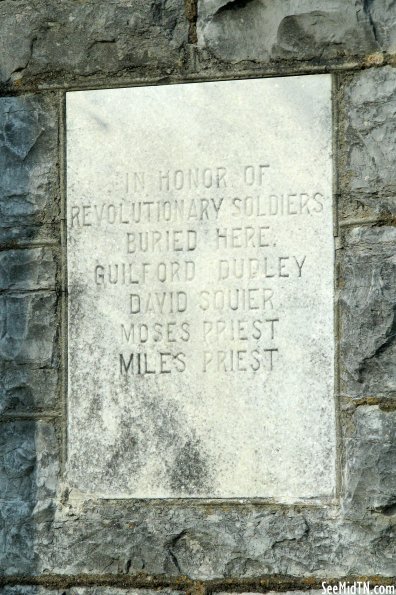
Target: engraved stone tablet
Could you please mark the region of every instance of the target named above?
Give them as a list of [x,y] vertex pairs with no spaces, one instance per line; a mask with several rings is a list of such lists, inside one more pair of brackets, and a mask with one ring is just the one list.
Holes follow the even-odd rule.
[[335,446],[333,290],[334,251],[332,205],[331,76],[317,75],[296,77],[75,92],[67,93],[67,247],[69,296],[68,319],[68,483],[81,492],[107,498],[270,498],[285,502],[333,497],[335,484]]

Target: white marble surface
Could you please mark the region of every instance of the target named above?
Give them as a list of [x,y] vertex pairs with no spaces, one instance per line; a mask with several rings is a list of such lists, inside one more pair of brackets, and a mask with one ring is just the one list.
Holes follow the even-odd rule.
[[334,249],[332,204],[331,77],[326,75],[76,92],[67,93],[67,196],[69,307],[68,372],[68,482],[80,491],[113,498],[199,497],[204,498],[270,498],[286,502],[333,497],[335,485],[334,326]]

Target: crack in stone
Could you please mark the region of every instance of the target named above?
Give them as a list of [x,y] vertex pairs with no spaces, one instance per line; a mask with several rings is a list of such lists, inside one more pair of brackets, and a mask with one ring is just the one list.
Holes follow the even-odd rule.
[[32,57],[33,57],[34,45],[38,38],[37,35],[34,35],[31,40],[29,50],[29,55],[24,66],[17,67],[16,69],[12,71],[6,83],[9,83],[14,75],[20,73],[21,73],[27,69],[31,61]]
[[182,574],[182,571],[178,560],[176,555],[173,551],[173,549],[181,539],[183,539],[187,534],[187,530],[183,530],[173,538],[169,543],[167,549],[169,555],[178,572]]
[[363,378],[366,373],[365,368],[368,363],[380,355],[386,350],[390,347],[396,338],[396,304],[393,307],[393,314],[392,321],[385,335],[384,339],[378,347],[374,351],[372,354],[363,359],[359,367],[358,374],[359,381],[362,382]]
[[103,39],[95,40],[87,47],[88,51],[92,49],[94,46],[99,45],[113,44],[117,43],[117,40],[114,38],[110,39]]
[[185,0],[185,14],[189,22],[188,41],[191,44],[196,44],[198,39],[197,36],[197,27],[198,9],[197,4],[198,0]]

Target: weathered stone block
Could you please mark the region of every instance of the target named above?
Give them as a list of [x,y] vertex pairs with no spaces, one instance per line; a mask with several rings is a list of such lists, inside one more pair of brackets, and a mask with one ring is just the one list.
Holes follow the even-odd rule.
[[60,226],[61,226],[60,222],[54,222],[52,223],[44,224],[39,226],[34,224],[30,224],[26,226],[16,227],[0,227],[0,246],[24,248],[22,247],[30,247],[34,244],[38,244],[47,243],[55,245],[58,244],[61,236]]
[[38,421],[36,424],[35,436],[36,464],[35,480],[36,484],[36,505],[33,511],[33,519],[38,523],[48,520],[48,515],[53,513],[53,505],[52,501],[57,491],[59,477],[60,463],[60,456],[58,440],[56,429],[53,424],[42,421]]
[[0,291],[12,289],[13,290],[55,289],[56,275],[56,264],[54,252],[49,248],[36,248],[32,249],[24,249],[4,251],[0,252]]
[[387,197],[395,213],[396,176],[394,164],[396,159],[396,68],[387,66],[382,68],[364,70],[354,75],[345,89],[345,116],[346,122],[342,150],[345,162],[345,173],[341,172],[340,178],[342,190],[362,194],[372,193],[376,195]]
[[11,362],[0,361],[0,414],[13,412],[11,413],[27,412],[35,410],[52,409],[56,406],[57,396],[57,384],[58,372],[56,369],[36,367],[32,365],[18,365]]
[[326,511],[316,512],[262,508],[247,504],[239,506],[210,504],[202,505],[159,503],[152,505],[147,501],[130,505],[124,501],[122,505],[92,499],[88,501],[74,500],[72,494],[56,512],[54,524],[54,540],[50,548],[40,547],[40,559],[43,567],[51,567],[54,572],[95,574],[105,568],[109,574],[142,572],[172,576],[186,575],[194,579],[211,579],[225,576],[250,577],[270,573],[300,574],[317,569],[324,557],[334,557],[336,539],[331,525],[326,523]]
[[395,330],[396,326],[396,264],[395,259],[396,229],[392,227],[358,227],[349,231],[344,239],[345,246],[340,257],[340,303],[341,339],[340,346],[341,368],[341,392],[354,397],[389,395],[396,390],[395,368],[396,346]]
[[34,505],[31,501],[13,500],[7,501],[2,499],[0,510],[0,575],[13,574],[29,574],[34,573],[35,564],[34,543],[35,530],[31,519],[31,515]]
[[178,62],[182,57],[182,47],[187,42],[188,22],[184,12],[184,0],[159,1],[131,0],[127,3],[114,0],[107,2],[75,2],[71,0],[60,3],[53,0],[48,2],[14,2],[6,0],[0,4],[0,34],[3,60],[0,71],[0,80],[4,82],[29,79],[35,77],[61,80],[92,75],[119,76],[123,71],[142,69],[146,77],[151,68],[154,72],[166,69],[172,70],[178,67]]
[[37,538],[37,549],[41,569],[51,568],[54,573],[71,574],[100,574],[105,569],[108,574],[129,574],[144,573],[169,576],[186,576],[198,580],[208,580],[222,577],[249,578],[272,574],[304,576],[315,574],[321,576],[341,576],[349,574],[377,574],[392,575],[394,568],[391,518],[380,513],[363,520],[364,511],[345,522],[339,511],[328,507],[281,508],[277,506],[259,506],[253,503],[200,503],[132,501],[113,502],[93,499],[81,500],[80,494],[65,494],[55,513],[52,533],[46,533],[44,529],[49,523],[43,523]]
[[393,0],[368,0],[365,4],[370,19],[372,24],[375,36],[384,51],[391,53],[396,52],[396,14],[395,5]]
[[235,63],[247,60],[267,63],[274,60],[323,61],[334,59],[357,57],[377,51],[381,47],[375,37],[370,19],[365,9],[366,3],[361,0],[334,0],[325,3],[314,0],[210,0],[200,0],[198,11],[198,43],[201,48],[207,48],[216,58],[229,62]]
[[352,430],[346,439],[346,447],[345,458],[346,464],[344,477],[346,492],[344,503],[344,510],[348,514],[354,513],[360,515],[365,514],[369,516],[374,512],[379,512],[389,516],[396,513],[396,486],[395,482],[396,472],[396,411],[383,411],[373,406],[359,406],[352,416]]
[[35,498],[34,479],[34,471],[36,463],[36,453],[34,435],[34,423],[29,421],[24,422],[6,423],[1,423],[0,446],[0,483],[1,499],[7,499],[32,500]]
[[347,191],[340,196],[339,201],[339,220],[345,219],[363,222],[368,220],[373,221],[377,221],[379,225],[392,225],[396,218],[396,195],[385,196],[380,193],[364,194],[360,192],[356,193]]
[[0,429],[0,497],[1,501],[0,514],[0,574],[35,574],[38,564],[36,557],[35,545],[38,540],[42,546],[47,548],[52,539],[50,529],[55,507],[53,499],[59,471],[59,451],[55,429],[50,423],[29,421],[2,422]]
[[56,313],[57,297],[54,292],[42,292],[38,293],[16,294],[0,294],[0,358],[6,361],[13,361],[19,364],[33,363],[47,366],[54,363],[55,351],[55,340],[57,328],[57,318]]
[[[2,305],[0,317],[3,333],[0,343],[1,358],[0,363],[0,412],[17,412],[54,406],[56,399],[57,370],[51,368],[55,363],[53,356],[54,339],[56,328],[55,308],[56,302],[54,293],[12,293],[13,289],[25,292],[40,289],[55,289],[56,265],[54,253],[50,248],[38,248],[5,251],[0,252],[0,291],[12,291],[1,296],[0,301]],[[36,367],[45,365],[49,368]]]
[[0,499],[5,500],[13,500],[33,502],[37,508],[35,517],[40,517],[39,511],[43,510],[44,503],[54,496],[56,487],[57,475],[59,470],[58,451],[58,446],[54,428],[50,423],[29,421],[2,422],[0,437]]
[[[13,242],[24,237],[25,233],[12,231],[12,228],[25,228],[31,240],[35,238],[34,226],[53,221],[58,215],[59,208],[57,196],[58,192],[57,170],[58,150],[58,122],[55,104],[55,96],[28,95],[17,97],[5,97],[0,99],[0,169],[2,173],[0,181],[0,242]],[[0,13],[8,2],[3,2],[0,6]],[[18,32],[24,30],[19,23]],[[13,4],[14,11],[17,5]]]

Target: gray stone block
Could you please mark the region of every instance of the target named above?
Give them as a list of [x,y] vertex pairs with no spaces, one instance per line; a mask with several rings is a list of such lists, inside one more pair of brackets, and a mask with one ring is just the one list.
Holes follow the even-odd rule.
[[[0,241],[4,243],[17,241],[24,238],[27,233],[30,237],[30,241],[34,239],[36,226],[53,221],[59,216],[57,168],[58,154],[58,120],[56,110],[55,95],[44,97],[40,95],[28,95],[17,97],[4,97],[0,99],[0,169],[2,173],[0,181]],[[3,1],[0,6],[0,13],[8,3]],[[24,28],[19,23],[18,32]],[[19,227],[18,232],[12,230]]]
[[343,192],[352,192],[362,194],[372,193],[388,200],[395,211],[396,180],[395,165],[396,155],[396,69],[386,65],[382,68],[365,70],[355,74],[347,85],[344,92],[345,102],[345,116],[346,120],[342,151],[345,162],[345,173],[341,177],[341,185]]
[[[0,298],[2,309],[0,316],[3,333],[0,342],[0,412],[25,412],[54,406],[57,397],[56,393],[57,371],[50,368],[56,363],[52,357],[54,337],[56,329],[55,318],[55,293],[25,293],[31,290],[54,289],[56,280],[56,264],[54,252],[49,248],[37,248],[0,251],[0,291],[11,291],[11,293],[3,293]],[[24,293],[12,293],[15,289]],[[49,367],[36,367],[45,365]]]
[[29,225],[17,227],[0,227],[0,246],[9,248],[14,247],[22,248],[23,247],[31,247],[35,244],[39,244],[48,243],[54,245],[58,245],[61,235],[60,226],[60,222],[56,222],[39,225]]
[[198,7],[198,42],[200,47],[208,49],[215,57],[226,62],[257,61],[267,63],[275,60],[322,61],[363,56],[380,50],[380,45],[375,36],[369,14],[365,9],[366,3],[361,0],[332,0],[326,3],[314,0],[229,0],[200,0]]
[[123,575],[144,573],[177,577],[186,576],[196,580],[218,579],[222,577],[251,578],[269,574],[335,576],[351,574],[375,574],[392,576],[394,569],[392,533],[392,518],[380,513],[364,519],[361,509],[355,517],[345,521],[339,511],[332,508],[305,507],[289,509],[277,506],[259,506],[253,503],[204,503],[132,501],[114,502],[91,499],[83,501],[64,494],[61,505],[56,510],[52,530],[48,529],[48,523],[42,523],[36,530],[36,545],[40,570],[51,568],[53,573],[94,575],[102,573]]
[[75,2],[71,0],[60,3],[54,0],[46,2],[16,2],[5,0],[0,4],[0,37],[2,41],[2,61],[0,69],[0,82],[17,81],[39,77],[44,79],[64,81],[69,78],[93,76],[118,76],[127,70],[142,71],[147,75],[151,68],[155,72],[180,68],[183,46],[187,41],[189,20],[185,17],[183,0],[159,1],[132,0],[127,3],[114,0],[107,2]]
[[35,499],[34,472],[36,461],[36,454],[34,434],[34,422],[1,423],[0,446],[0,484],[1,498],[6,500],[17,499],[26,501]]
[[18,364],[25,364],[34,363],[43,366],[53,365],[56,350],[55,341],[57,329],[57,318],[56,313],[57,297],[54,292],[34,292],[23,294],[0,294],[0,360],[13,361]]
[[34,572],[35,565],[34,538],[35,531],[31,519],[31,515],[34,504],[31,502],[11,500],[9,501],[2,500],[0,510],[0,575],[15,574],[30,574]]
[[4,251],[0,252],[0,291],[9,290],[25,290],[48,289],[55,289],[56,275],[56,265],[54,252],[49,248],[35,248],[33,249],[24,249]]
[[29,365],[18,365],[11,362],[0,361],[0,414],[7,413],[26,413],[32,411],[38,410],[55,409],[57,402],[57,388],[58,372],[56,369],[36,367]]
[[345,245],[340,255],[340,313],[341,331],[340,346],[341,368],[341,393],[358,398],[369,396],[391,396],[396,389],[395,367],[396,347],[396,337],[395,333],[396,323],[396,263],[394,258],[396,245],[396,229],[392,227],[359,227],[350,230],[344,239]]
[[54,541],[50,549],[40,547],[40,559],[43,567],[51,567],[54,572],[95,574],[106,568],[106,572],[112,574],[134,573],[163,574],[173,576],[185,575],[195,579],[209,579],[227,576],[256,576],[267,573],[288,571],[297,574],[317,564],[319,551],[324,552],[318,543],[316,553],[309,557],[312,545],[306,540],[310,530],[317,531],[303,512],[255,509],[254,505],[218,507],[214,504],[200,506],[184,504],[173,506],[169,503],[161,505],[144,502],[131,505],[124,501],[122,506],[93,500],[82,502],[68,500],[56,515],[54,527]]
[[396,513],[396,486],[395,482],[396,472],[396,411],[383,411],[373,406],[359,406],[352,417],[352,429],[346,440],[346,448],[345,457],[346,463],[345,472],[346,496],[344,502],[344,511],[347,515],[354,514],[371,516],[373,512],[380,512],[390,517]]
[[384,51],[391,53],[396,52],[396,12],[395,5],[393,0],[368,0],[366,3],[367,11],[372,24],[375,36]]
[[41,546],[48,548],[51,538],[50,528],[55,510],[54,500],[55,488],[59,472],[59,453],[57,437],[54,426],[46,422],[27,421],[1,422],[0,429],[0,574],[34,574],[38,566],[36,551],[36,542],[40,539]]
[[396,195],[385,196],[380,193],[366,194],[360,192],[354,193],[347,191],[340,196],[339,201],[339,208],[338,215],[340,221],[344,220],[364,222],[366,220],[377,221],[379,225],[392,225],[396,218]]
[[[56,485],[59,470],[58,451],[58,445],[54,427],[46,422],[22,421],[1,422],[0,443],[0,500],[13,500],[33,503],[35,508],[32,514],[38,523],[42,519],[44,511],[49,505],[50,499],[55,495]],[[16,508],[20,505],[15,503]]]

